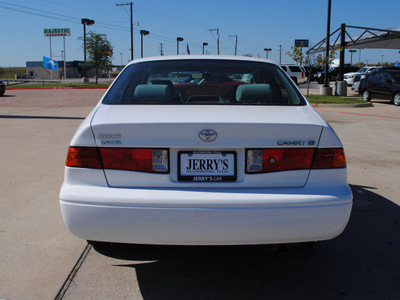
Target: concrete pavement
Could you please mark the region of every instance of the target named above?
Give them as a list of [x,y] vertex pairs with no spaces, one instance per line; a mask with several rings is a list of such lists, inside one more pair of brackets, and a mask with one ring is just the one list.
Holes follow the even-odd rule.
[[398,182],[400,162],[399,155],[400,109],[383,101],[374,101],[374,108],[319,108],[320,113],[329,121],[343,142],[347,158],[349,181],[354,194],[354,208],[349,225],[341,236],[333,240],[319,243],[316,247],[294,246],[287,251],[283,248],[269,247],[159,247],[119,245],[88,247],[86,242],[72,236],[63,225],[58,202],[58,194],[63,178],[64,162],[69,142],[77,127],[103,94],[104,90],[59,90],[55,91],[9,91],[0,101],[0,135],[1,139],[0,206],[0,299],[54,299],[64,286],[60,299],[309,299],[393,299],[400,294],[399,279],[400,264],[398,258],[400,251],[400,197],[398,193]]

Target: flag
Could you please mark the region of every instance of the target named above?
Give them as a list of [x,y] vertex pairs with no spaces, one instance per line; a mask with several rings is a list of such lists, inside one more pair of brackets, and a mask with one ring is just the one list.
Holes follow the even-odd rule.
[[187,44],[187,54],[190,55],[190,51],[188,43]]
[[58,70],[58,62],[47,57],[43,56],[43,67],[46,68],[53,70]]

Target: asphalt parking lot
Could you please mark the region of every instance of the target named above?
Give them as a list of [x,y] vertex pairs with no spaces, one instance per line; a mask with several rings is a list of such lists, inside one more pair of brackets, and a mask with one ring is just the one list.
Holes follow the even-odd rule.
[[334,128],[343,142],[348,162],[348,180],[354,195],[354,204],[350,222],[344,233],[336,239],[313,245],[298,245],[286,247],[268,246],[239,247],[162,247],[116,245],[90,247],[86,242],[71,235],[64,226],[59,209],[58,194],[62,182],[66,152],[73,133],[100,98],[105,90],[9,90],[0,100],[1,165],[0,182],[0,299],[237,299],[394,299],[400,295],[400,200],[398,179],[400,175],[400,108],[383,101],[373,101],[373,107],[317,107],[320,112]]

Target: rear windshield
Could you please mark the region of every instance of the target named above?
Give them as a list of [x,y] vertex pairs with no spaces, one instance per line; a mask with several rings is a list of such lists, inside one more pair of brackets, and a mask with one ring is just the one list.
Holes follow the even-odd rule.
[[302,72],[301,68],[298,66],[289,66],[289,69],[293,72]]
[[179,105],[203,104],[228,105],[306,105],[304,99],[284,72],[278,67],[272,64],[264,63],[223,60],[170,60],[164,61],[141,62],[127,67],[118,78],[103,100],[103,104],[143,105],[148,104],[166,105],[170,104]]
[[387,73],[391,74],[396,83],[400,83],[400,72],[396,71],[390,71]]

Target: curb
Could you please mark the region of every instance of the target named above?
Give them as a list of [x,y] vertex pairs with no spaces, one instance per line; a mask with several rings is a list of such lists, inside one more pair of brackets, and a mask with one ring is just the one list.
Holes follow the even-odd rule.
[[339,104],[321,103],[311,103],[313,107],[318,108],[316,107],[334,108],[356,108],[369,107],[373,107],[373,105],[371,102],[367,102],[365,103],[348,104],[344,103]]

